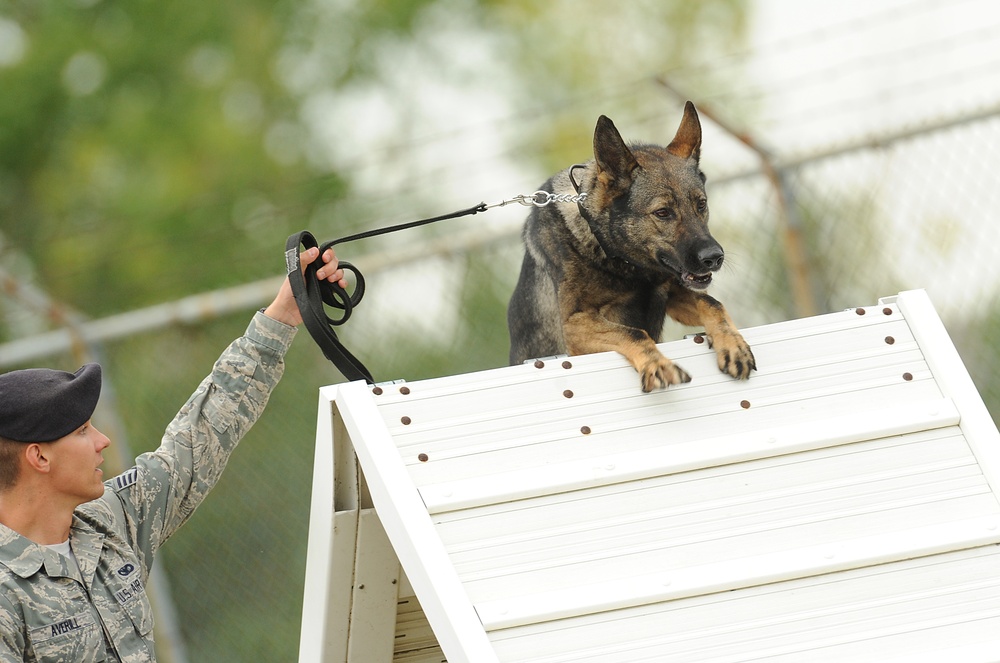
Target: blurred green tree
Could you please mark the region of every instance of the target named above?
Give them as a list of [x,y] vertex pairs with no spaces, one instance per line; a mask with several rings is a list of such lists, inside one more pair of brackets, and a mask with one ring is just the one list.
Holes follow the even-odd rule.
[[342,183],[333,172],[318,172],[299,157],[305,138],[297,127],[295,102],[273,74],[273,62],[297,3],[231,2],[216,4],[182,1],[171,3],[125,2],[19,3],[8,17],[18,24],[26,37],[25,53],[18,63],[0,68],[0,86],[5,92],[0,107],[0,217],[6,237],[45,271],[46,288],[79,309],[97,316],[275,273],[279,266],[274,248],[253,235],[290,233],[300,222],[295,216],[320,201],[341,195]]

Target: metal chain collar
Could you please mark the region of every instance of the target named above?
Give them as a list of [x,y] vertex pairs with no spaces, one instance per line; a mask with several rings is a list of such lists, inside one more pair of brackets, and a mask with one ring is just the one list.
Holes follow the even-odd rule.
[[539,190],[530,195],[522,194],[515,196],[512,198],[495,203],[486,205],[487,209],[504,206],[510,204],[516,203],[526,206],[544,207],[553,202],[572,203],[581,203],[586,197],[587,193],[573,194],[556,194]]

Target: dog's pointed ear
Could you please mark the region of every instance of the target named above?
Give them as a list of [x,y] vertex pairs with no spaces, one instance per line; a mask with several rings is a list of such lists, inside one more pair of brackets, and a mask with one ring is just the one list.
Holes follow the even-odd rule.
[[699,160],[702,134],[699,118],[694,105],[691,101],[686,101],[683,116],[675,137],[667,147],[667,151],[676,156],[686,159],[693,158],[696,164]]
[[600,170],[606,172],[614,179],[630,177],[633,170],[639,165],[631,151],[625,143],[614,124],[608,117],[601,115],[597,122],[594,137],[594,152],[596,162]]

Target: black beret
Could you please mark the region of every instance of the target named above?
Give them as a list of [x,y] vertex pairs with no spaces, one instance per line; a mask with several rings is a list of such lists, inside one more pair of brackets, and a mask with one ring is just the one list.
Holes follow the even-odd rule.
[[49,369],[28,369],[13,371],[0,375],[0,437],[21,442],[50,442],[65,436],[82,426],[92,417],[100,395],[102,380],[102,372],[99,364],[89,362],[74,373]]

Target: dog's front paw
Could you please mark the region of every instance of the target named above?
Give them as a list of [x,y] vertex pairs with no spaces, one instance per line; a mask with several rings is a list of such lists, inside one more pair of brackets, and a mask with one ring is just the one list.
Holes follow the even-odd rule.
[[687,383],[692,380],[689,374],[656,350],[655,354],[651,353],[645,355],[640,365],[634,366],[640,375],[642,391],[647,393],[657,389],[665,388],[669,385]]
[[757,369],[755,358],[750,347],[738,331],[732,331],[715,338],[708,336],[709,345],[716,351],[719,370],[737,379],[748,379],[751,372]]

